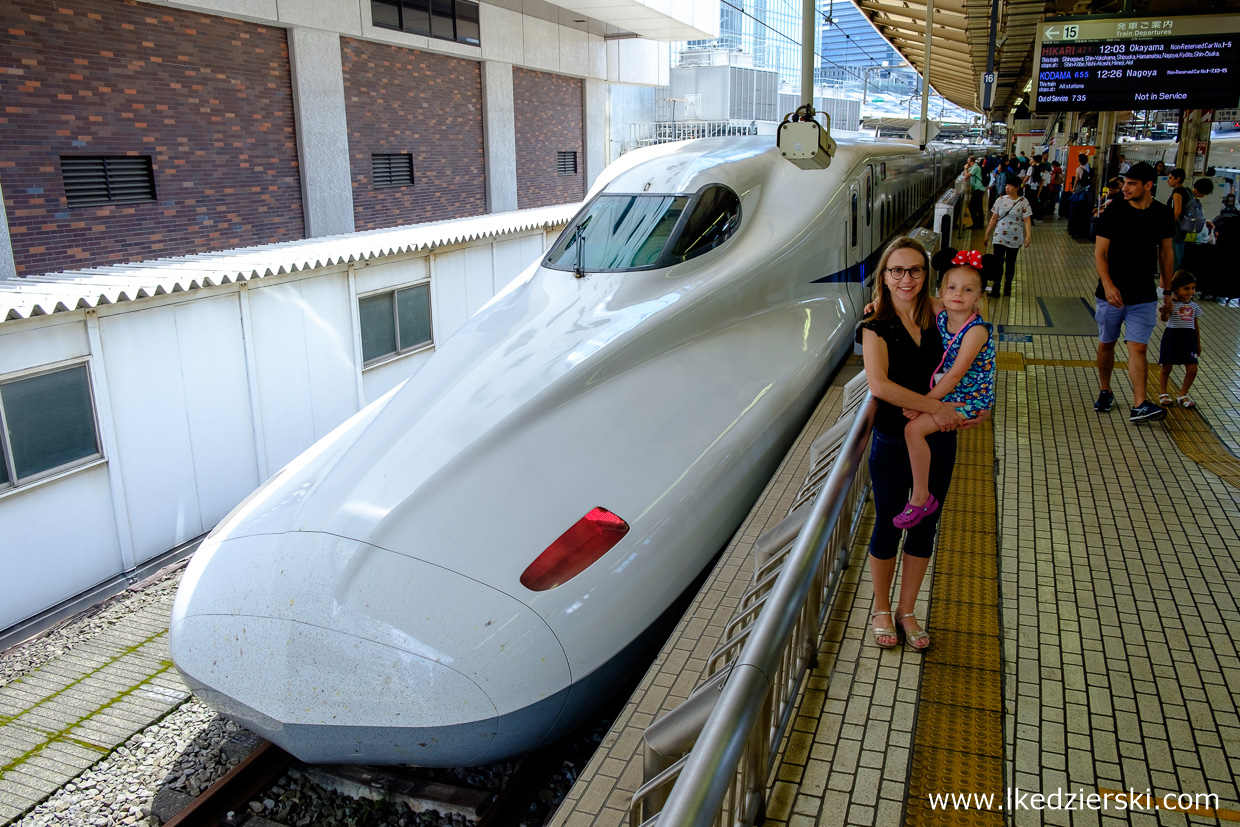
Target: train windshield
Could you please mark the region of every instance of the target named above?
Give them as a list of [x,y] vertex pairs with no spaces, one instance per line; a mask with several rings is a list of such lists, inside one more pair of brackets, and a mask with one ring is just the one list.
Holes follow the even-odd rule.
[[719,245],[732,235],[739,223],[740,205],[738,197],[727,187],[714,184],[691,196],[664,194],[602,195],[595,199],[557,241],[545,260],[545,266],[555,269],[586,272],[643,270],[669,266],[696,257]]

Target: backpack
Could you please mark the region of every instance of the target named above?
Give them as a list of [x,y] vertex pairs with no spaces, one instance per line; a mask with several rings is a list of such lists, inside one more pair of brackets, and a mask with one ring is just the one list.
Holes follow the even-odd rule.
[[1200,233],[1205,227],[1206,221],[1201,203],[1198,199],[1190,195],[1179,220],[1179,229],[1186,234]]

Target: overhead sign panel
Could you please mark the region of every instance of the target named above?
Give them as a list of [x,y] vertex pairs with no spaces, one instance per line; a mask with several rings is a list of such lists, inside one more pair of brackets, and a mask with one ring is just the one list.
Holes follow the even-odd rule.
[[1156,109],[1233,108],[1240,99],[1240,15],[1205,15],[1189,17],[1154,17],[1063,18],[1042,23],[1039,28],[1032,108],[1036,111],[1109,111]]

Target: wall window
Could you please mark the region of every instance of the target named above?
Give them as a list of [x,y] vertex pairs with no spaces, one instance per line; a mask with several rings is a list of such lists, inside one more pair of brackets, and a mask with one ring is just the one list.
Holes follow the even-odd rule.
[[85,207],[109,204],[149,202],[156,200],[152,161],[150,156],[60,156],[63,183],[68,207]]
[[412,186],[414,182],[414,174],[411,154],[372,154],[372,181],[375,188]]
[[0,460],[0,489],[21,484],[99,457],[100,452],[87,366],[79,365],[30,376],[0,382]]
[[573,175],[577,174],[577,153],[574,151],[557,152],[557,174],[562,175]]
[[473,0],[372,0],[372,20],[375,26],[474,45],[480,44],[480,35],[478,3]]
[[364,364],[371,364],[391,356],[426,347],[433,343],[431,321],[429,283],[422,283],[413,286],[359,298],[359,312]]

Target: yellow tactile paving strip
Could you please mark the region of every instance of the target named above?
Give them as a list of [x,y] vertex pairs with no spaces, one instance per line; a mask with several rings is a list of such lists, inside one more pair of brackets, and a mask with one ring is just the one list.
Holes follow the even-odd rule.
[[[1229,450],[1197,409],[1187,409],[1178,406],[1170,408],[1166,424],[1177,446],[1184,455],[1235,488],[1240,489],[1240,461]],[[1147,376],[1147,398],[1157,400],[1159,394],[1158,387],[1159,367],[1151,364]],[[1182,373],[1177,369],[1172,375],[1168,383],[1168,391],[1174,399],[1180,396],[1180,385],[1176,380]]]
[[927,825],[986,825],[1003,823],[1001,803],[988,809],[938,809],[931,806],[931,796],[946,792],[985,795],[1002,788],[1004,775],[1001,630],[999,613],[997,512],[995,491],[993,425],[988,422],[959,436],[956,468],[941,520],[931,598],[934,641],[925,658],[909,776],[904,824],[908,827]]

